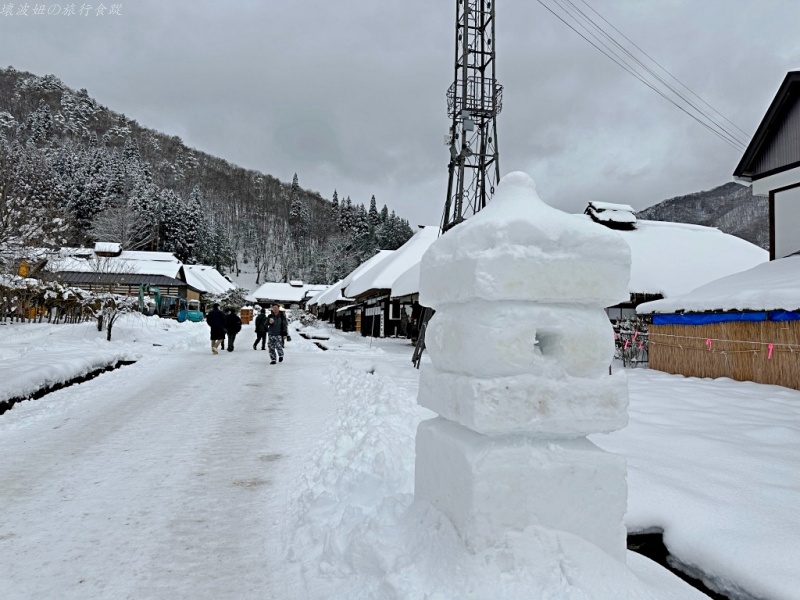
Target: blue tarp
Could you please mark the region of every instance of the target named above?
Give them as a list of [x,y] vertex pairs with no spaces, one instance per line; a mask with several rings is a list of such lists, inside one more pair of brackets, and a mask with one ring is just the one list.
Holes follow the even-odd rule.
[[740,313],[736,313],[702,314],[658,314],[653,316],[653,325],[701,325],[726,322],[743,321],[767,321],[767,312],[754,312]]
[[794,311],[773,311],[769,313],[769,320],[774,321],[791,321],[800,320],[800,312]]
[[800,320],[800,312],[794,311],[771,311],[769,312],[750,312],[716,313],[659,314],[653,315],[653,325],[701,325],[718,323],[743,321],[747,322],[772,321],[789,321]]

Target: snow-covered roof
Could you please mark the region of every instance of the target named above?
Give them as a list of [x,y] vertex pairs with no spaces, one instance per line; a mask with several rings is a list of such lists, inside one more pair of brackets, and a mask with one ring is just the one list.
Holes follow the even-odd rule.
[[120,254],[119,258],[129,260],[153,261],[160,262],[167,262],[180,263],[180,260],[172,253],[168,252],[146,251],[131,251],[125,250]]
[[85,272],[108,273],[127,273],[145,275],[162,275],[176,279],[181,279],[178,276],[183,265],[179,261],[171,262],[156,260],[131,260],[123,256],[113,257],[78,258],[74,256],[67,256],[51,260],[47,265],[47,269],[52,272]]
[[666,298],[683,294],[716,279],[751,268],[768,260],[768,253],[759,247],[733,235],[726,234],[715,228],[687,224],[640,220],[634,230],[616,232],[630,245],[632,262],[629,292],[640,294],[660,294]]
[[698,312],[711,311],[741,311],[752,310],[757,311],[780,310],[795,311],[800,309],[800,256],[793,255],[777,260],[764,262],[750,269],[711,281],[686,294],[645,303],[638,307],[637,311],[644,314],[657,313],[672,313],[678,311]]
[[97,252],[108,253],[112,253],[117,254],[121,252],[121,244],[113,242],[96,242],[94,246],[94,251]]
[[290,283],[268,282],[262,285],[249,296],[247,298],[251,298],[257,301],[275,301],[282,302],[299,303],[310,294],[318,293],[319,291],[329,288],[325,285],[308,284],[301,286],[295,286]]
[[606,224],[611,228],[619,230],[629,230],[634,228],[637,221],[633,208],[629,205],[590,201],[586,210],[585,214],[589,215],[594,221],[601,223]]
[[187,284],[198,291],[213,294],[222,294],[237,287],[223,276],[218,270],[213,267],[205,265],[184,265],[184,271]]
[[307,304],[307,306],[312,306],[316,305],[323,306],[337,303],[335,302],[350,300],[341,294],[342,289],[341,285],[343,280],[340,281],[328,287],[328,289],[321,291],[311,298]]
[[357,267],[340,282],[342,290],[346,290],[347,286],[357,277],[381,262],[385,260],[395,252],[391,250],[379,250],[378,253]]
[[419,263],[423,255],[434,241],[438,238],[438,227],[430,226],[421,229],[389,257],[354,277],[343,293],[350,297],[356,297],[372,290],[391,290],[396,279],[415,264]]
[[410,267],[399,276],[395,280],[392,286],[391,297],[396,298],[419,293],[420,267],[421,262],[417,262]]
[[609,210],[610,211],[621,211],[625,212],[634,213],[635,211],[630,205],[624,204],[609,203],[607,202],[590,201],[589,204],[598,210],[603,211]]

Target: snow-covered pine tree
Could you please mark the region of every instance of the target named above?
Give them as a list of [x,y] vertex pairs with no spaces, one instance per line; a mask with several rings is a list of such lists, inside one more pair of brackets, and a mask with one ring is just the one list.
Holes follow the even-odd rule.
[[368,213],[368,222],[371,235],[376,236],[380,226],[380,216],[377,209],[376,204],[376,200],[373,194],[370,201],[370,205]]
[[47,141],[51,134],[53,129],[53,119],[49,105],[41,98],[38,108],[28,116],[25,127],[27,129],[29,141],[35,144],[42,144]]

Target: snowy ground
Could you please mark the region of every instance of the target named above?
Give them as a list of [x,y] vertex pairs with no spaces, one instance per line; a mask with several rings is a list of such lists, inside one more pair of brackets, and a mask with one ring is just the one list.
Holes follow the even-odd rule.
[[[0,369],[22,349],[80,355],[107,348],[140,358],[134,365],[17,406],[0,418],[0,561],[2,598],[453,598],[527,597],[556,599],[693,598],[701,596],[646,559],[628,552],[628,563],[634,573],[625,589],[603,588],[623,576],[613,561],[583,570],[558,559],[561,546],[580,550],[580,540],[540,531],[509,540],[509,548],[524,545],[551,551],[541,564],[513,564],[505,554],[469,556],[462,552],[452,527],[425,507],[412,505],[415,427],[432,413],[415,405],[418,372],[410,368],[410,346],[399,340],[372,340],[332,331],[327,353],[293,333],[284,364],[269,367],[266,352],[251,350],[252,325],[245,327],[234,353],[210,354],[206,325],[153,320],[120,322],[113,342],[100,344],[92,325],[16,325],[0,328]],[[627,455],[629,463],[629,529],[663,528],[667,545],[682,561],[714,575],[714,584],[741,591],[741,596],[777,600],[796,598],[800,577],[793,567],[800,563],[800,486],[795,461],[800,449],[800,393],[771,386],[681,378],[648,371],[631,371],[631,425],[621,432],[592,438],[604,448]],[[0,394],[9,385],[0,371]],[[487,577],[504,584],[487,588]]]

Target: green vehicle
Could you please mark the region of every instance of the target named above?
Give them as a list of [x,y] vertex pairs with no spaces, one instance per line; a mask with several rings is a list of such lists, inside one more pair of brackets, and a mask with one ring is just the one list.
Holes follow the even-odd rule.
[[200,322],[204,321],[204,315],[200,308],[200,300],[191,300],[187,301],[182,299],[180,301],[180,308],[177,317],[178,322],[183,322],[187,320],[193,322]]

